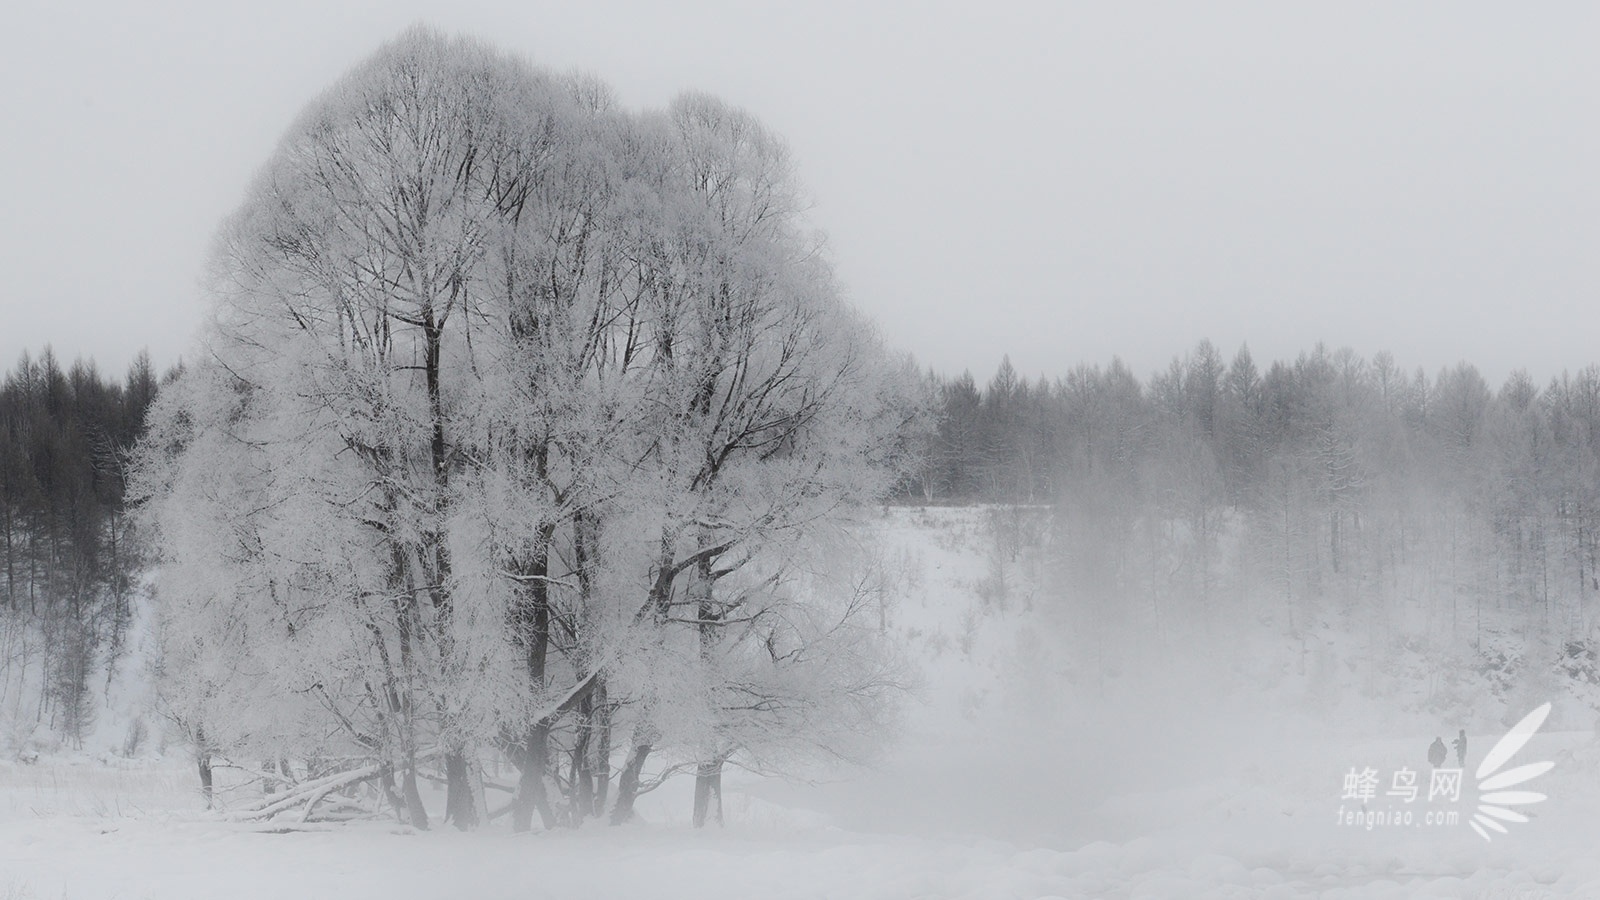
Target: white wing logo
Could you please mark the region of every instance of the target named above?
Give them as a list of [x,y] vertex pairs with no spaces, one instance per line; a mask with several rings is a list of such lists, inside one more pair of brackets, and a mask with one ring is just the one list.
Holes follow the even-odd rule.
[[1555,762],[1546,761],[1519,766],[1502,772],[1498,771],[1531,739],[1551,712],[1551,704],[1547,702],[1529,713],[1495,744],[1476,771],[1480,796],[1478,810],[1469,822],[1472,828],[1487,841],[1492,840],[1487,828],[1503,834],[1508,832],[1501,822],[1527,823],[1530,819],[1508,807],[1541,802],[1547,798],[1545,794],[1524,790],[1508,790],[1548,772]]

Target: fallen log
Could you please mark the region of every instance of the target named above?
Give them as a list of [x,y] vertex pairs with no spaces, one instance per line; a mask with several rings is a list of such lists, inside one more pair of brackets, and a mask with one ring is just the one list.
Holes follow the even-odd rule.
[[313,807],[329,793],[377,777],[381,771],[381,765],[374,763],[312,781],[304,782],[287,791],[271,795],[229,816],[236,821],[244,821],[268,819],[282,812],[306,804],[300,820],[306,821]]

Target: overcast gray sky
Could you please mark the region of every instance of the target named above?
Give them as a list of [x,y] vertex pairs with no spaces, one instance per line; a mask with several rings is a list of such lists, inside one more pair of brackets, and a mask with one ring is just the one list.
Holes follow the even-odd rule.
[[1541,379],[1600,358],[1600,4],[1225,4],[588,2],[519,0],[460,2],[46,3],[23,0],[0,34],[0,366],[48,342],[65,359],[88,354],[117,372],[144,346],[163,367],[184,352],[202,315],[197,279],[212,234],[298,110],[322,87],[413,21],[483,36],[554,68],[585,68],[611,83],[627,106],[660,106],[681,89],[705,89],[748,108],[789,139],[850,296],[877,319],[890,342],[940,370],[989,376],[1004,352],[1030,377],[1121,354],[1142,377],[1208,336],[1228,355],[1247,340],[1258,361],[1294,355],[1319,340],[1434,370],[1467,358],[1495,382],[1520,365]]

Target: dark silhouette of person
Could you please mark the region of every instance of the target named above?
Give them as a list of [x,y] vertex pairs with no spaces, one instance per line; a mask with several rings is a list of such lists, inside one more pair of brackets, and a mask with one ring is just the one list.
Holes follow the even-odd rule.
[[1456,752],[1458,767],[1464,768],[1464,763],[1467,741],[1465,730],[1461,729],[1458,736],[1452,743]]
[[1447,749],[1441,737],[1436,737],[1428,752],[1429,760],[1433,768],[1437,768],[1443,765],[1447,757]]

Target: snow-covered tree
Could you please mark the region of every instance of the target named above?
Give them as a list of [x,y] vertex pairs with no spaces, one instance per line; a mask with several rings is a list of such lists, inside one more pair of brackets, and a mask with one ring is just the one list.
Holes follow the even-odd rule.
[[[647,755],[662,747],[694,758],[711,787],[728,755],[755,742],[717,739],[720,662],[747,652],[754,634],[784,635],[789,660],[859,652],[862,672],[876,671],[871,641],[841,642],[802,595],[734,585],[749,562],[819,539],[891,484],[902,424],[919,414],[870,328],[841,299],[815,240],[803,231],[786,152],[751,116],[703,96],[685,97],[664,115],[624,115],[592,80],[553,77],[480,45],[414,30],[388,46],[316,101],[287,135],[219,242],[211,277],[217,307],[202,359],[160,405],[142,458],[140,489],[164,561],[158,584],[170,628],[164,648],[170,703],[207,749],[358,755],[411,822],[427,825],[416,773],[429,755],[444,760],[448,817],[464,828],[479,821],[473,762],[488,744],[503,750],[522,772],[511,816],[517,829],[599,815],[610,791],[613,722],[630,727],[614,817],[627,818]],[[889,689],[867,677],[838,700],[862,706],[861,691]],[[825,679],[807,708],[825,707]]]

